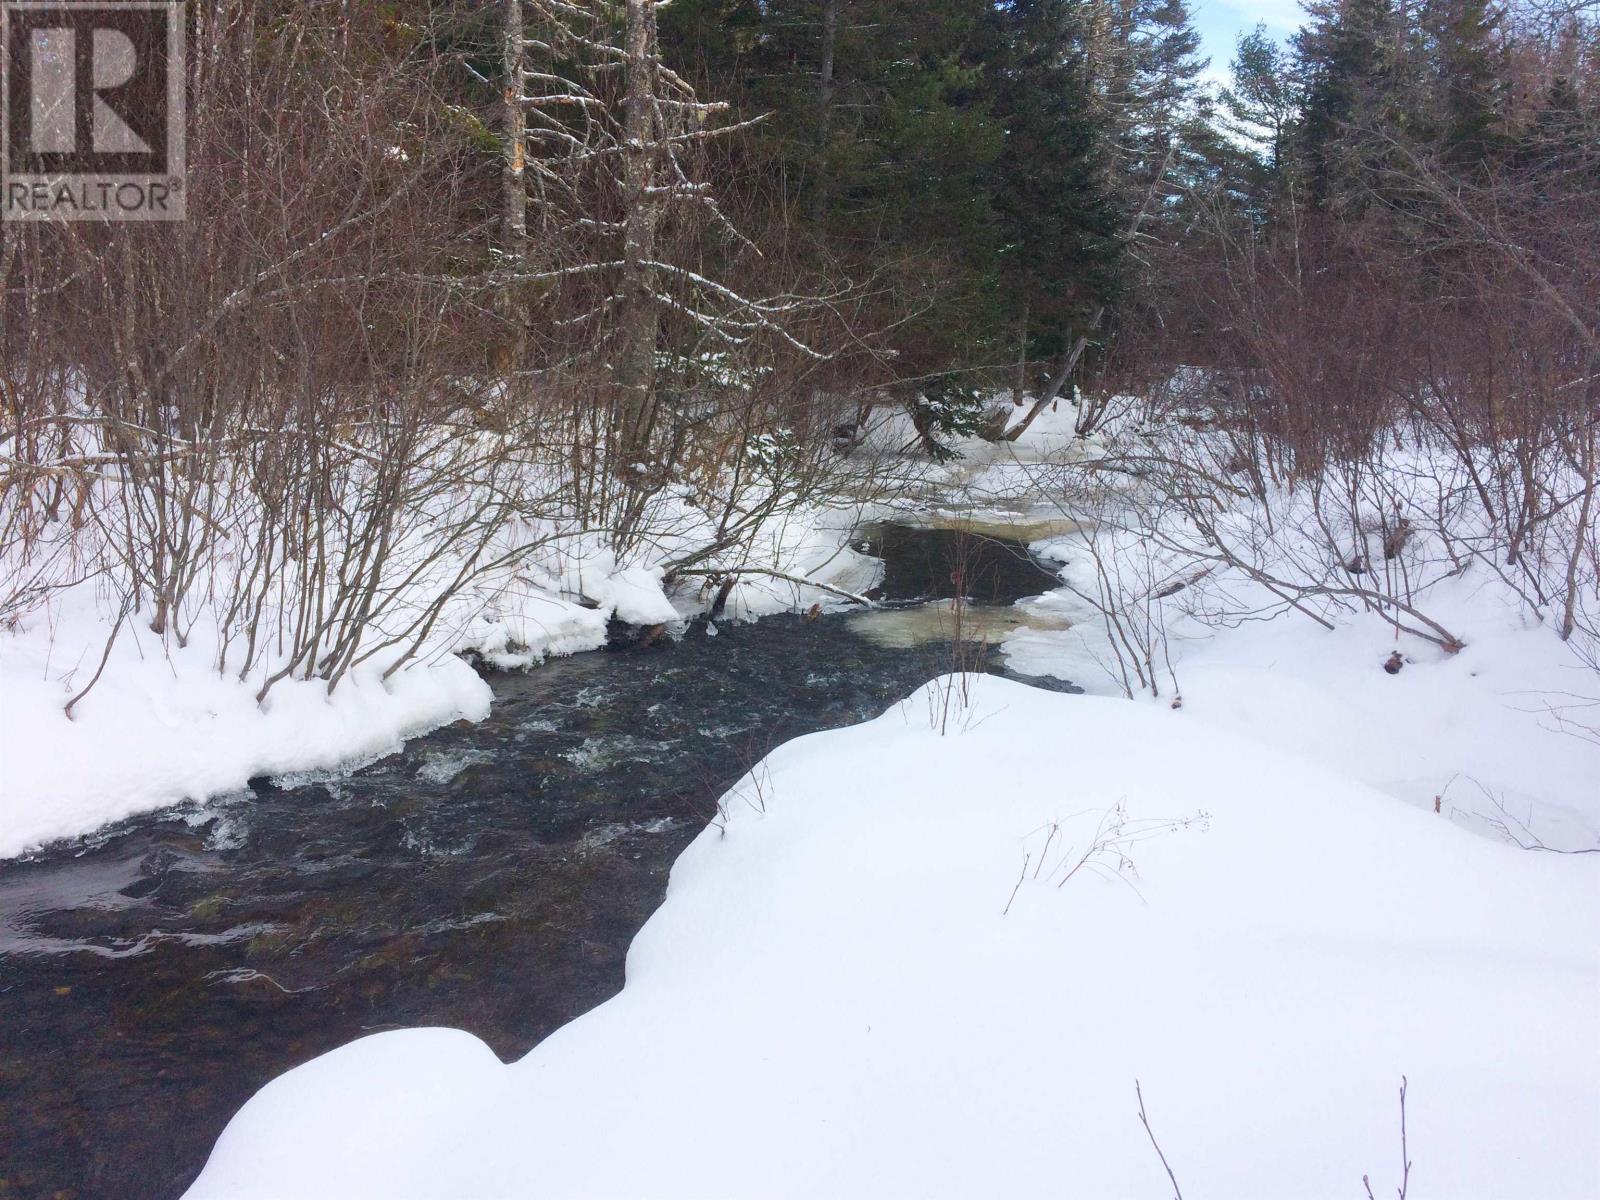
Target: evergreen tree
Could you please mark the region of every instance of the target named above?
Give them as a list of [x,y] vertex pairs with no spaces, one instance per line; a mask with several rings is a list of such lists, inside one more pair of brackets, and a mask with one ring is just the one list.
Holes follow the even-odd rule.
[[1301,99],[1299,84],[1287,52],[1268,36],[1265,26],[1259,24],[1251,32],[1240,36],[1231,69],[1231,84],[1220,91],[1222,129],[1246,142],[1256,163],[1257,181],[1281,181],[1289,164],[1289,142],[1297,124]]
[[661,11],[661,39],[670,63],[746,119],[771,114],[744,135],[740,158],[761,172],[755,186],[789,228],[846,278],[873,281],[884,308],[874,315],[893,331],[886,375],[903,381],[929,444],[943,434],[975,429],[983,418],[982,397],[1008,374],[1019,391],[1035,385],[1021,365],[1063,360],[1088,337],[1101,341],[1141,259],[1127,248],[1139,239],[1172,240],[1181,214],[1178,179],[1214,171],[1218,156],[1196,106],[1197,38],[1183,0],[676,0]]
[[822,261],[853,281],[874,280],[883,308],[866,319],[894,327],[892,353],[878,358],[890,375],[921,379],[963,369],[993,353],[989,342],[997,323],[994,278],[997,237],[987,183],[1002,142],[985,87],[988,57],[995,51],[996,14],[987,0],[677,0],[662,10],[661,37],[670,61],[702,84],[704,91],[732,102],[739,118],[766,116],[740,143],[758,195]]
[[1003,232],[1000,275],[1010,318],[1019,330],[1017,342],[1020,363],[1056,357],[1064,350],[1068,335],[1116,297],[1121,247],[1117,237],[1119,215],[1107,185],[1106,132],[1093,101],[1085,34],[1086,6],[1077,0],[1012,0],[1000,9],[1005,20],[1004,53],[996,59],[991,81],[996,117],[1004,129],[1004,148],[994,166],[993,201]]
[[1394,130],[1393,89],[1395,52],[1397,45],[1395,14],[1387,0],[1315,0],[1307,6],[1309,21],[1295,37],[1295,51],[1306,91],[1301,122],[1301,146],[1312,200],[1319,204],[1356,201],[1372,183],[1381,157],[1381,139]]
[[1435,125],[1432,137],[1448,161],[1462,166],[1478,162],[1492,152],[1499,116],[1499,82],[1505,75],[1505,64],[1494,42],[1501,15],[1488,0],[1427,0],[1421,11],[1421,31],[1431,55],[1432,107]]

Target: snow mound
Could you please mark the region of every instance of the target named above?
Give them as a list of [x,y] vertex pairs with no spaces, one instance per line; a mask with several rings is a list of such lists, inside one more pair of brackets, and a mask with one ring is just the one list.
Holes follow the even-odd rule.
[[375,1034],[286,1074],[250,1100],[221,1137],[190,1200],[307,1197],[788,1197],[1161,1196],[1170,1184],[1137,1116],[1136,1079],[1167,1160],[1192,1194],[1241,1197],[1343,1197],[1399,1185],[1399,1080],[1406,1075],[1411,1198],[1593,1197],[1600,1174],[1600,1045],[1593,1022],[1600,993],[1600,863],[1591,857],[1531,854],[1466,833],[1447,820],[1194,716],[1106,698],[1065,697],[986,677],[942,737],[929,726],[938,683],[865,726],[801,738],[781,748],[724,798],[725,813],[677,861],[666,901],[632,944],[625,991],[506,1067],[469,1035],[442,1029]]
[[[1328,630],[1295,612],[1281,613],[1276,619],[1219,621],[1186,613],[1183,601],[1202,588],[1181,591],[1161,620],[1171,640],[1156,650],[1161,696],[1146,699],[1165,708],[1180,693],[1184,710],[1291,753],[1304,755],[1377,789],[1490,837],[1569,850],[1600,847],[1600,739],[1561,725],[1554,707],[1592,688],[1593,675],[1554,630],[1528,620],[1497,580],[1471,568],[1429,586],[1426,605],[1466,640],[1465,648],[1452,655],[1415,636],[1397,635],[1392,624],[1375,613],[1328,612]],[[1120,657],[1103,617],[1081,598],[1097,594],[1093,558],[1082,536],[1070,535],[1033,544],[1037,554],[1057,561],[1065,587],[1025,602],[1028,624],[1006,635],[1002,646],[1008,666],[1026,676],[1056,675],[1099,695],[1121,691]],[[1205,580],[1238,596],[1252,594],[1252,582],[1218,569]],[[1133,561],[1126,532],[1118,536],[1117,562]],[[1257,588],[1253,605],[1268,611],[1273,598]],[[1399,651],[1403,668],[1391,675],[1382,665]]]
[[617,619],[634,625],[651,625],[675,622],[679,615],[662,590],[663,569],[636,566],[617,570],[605,579],[600,587],[595,589],[593,598],[612,611]]
[[68,685],[48,677],[39,658],[48,656],[48,644],[12,642],[0,670],[0,714],[6,727],[0,750],[0,859],[148,810],[189,800],[200,801],[242,789],[254,778],[320,770],[349,770],[400,749],[404,740],[458,719],[481,720],[490,711],[490,687],[462,660],[451,657],[411,664],[384,680],[382,661],[361,666],[331,695],[323,681],[283,680],[259,706],[253,684],[217,674],[208,648],[192,646],[140,659],[131,641],[118,649],[118,662],[67,718]]

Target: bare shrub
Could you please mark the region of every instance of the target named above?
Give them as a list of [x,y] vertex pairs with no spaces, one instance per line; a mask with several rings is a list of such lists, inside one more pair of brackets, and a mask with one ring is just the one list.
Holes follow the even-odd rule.
[[[661,65],[652,45],[628,46],[608,4],[505,4],[516,38],[472,6],[440,5],[416,24],[381,6],[296,7],[230,0],[196,13],[190,101],[188,222],[170,225],[8,225],[0,236],[0,554],[11,569],[0,592],[0,621],[48,609],[57,590],[93,580],[117,628],[146,628],[169,650],[215,632],[216,669],[255,682],[262,700],[279,679],[321,679],[331,689],[368,661],[392,673],[464,617],[456,601],[569,535],[606,538],[619,560],[675,545],[674,571],[733,556],[787,512],[822,496],[871,497],[897,485],[870,451],[835,449],[830,431],[860,411],[857,399],[827,385],[831,345],[852,344],[847,293],[786,253],[757,254],[698,175],[719,114]],[[512,122],[503,89],[474,65],[504,47],[517,75]],[[626,341],[645,389],[619,385],[615,365]],[[649,247],[628,231],[643,212],[651,224]]]

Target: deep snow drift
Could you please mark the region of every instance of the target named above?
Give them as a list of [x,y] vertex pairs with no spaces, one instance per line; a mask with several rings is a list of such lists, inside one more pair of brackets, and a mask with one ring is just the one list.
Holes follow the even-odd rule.
[[1393,1193],[1401,1178],[1399,1080],[1408,1077],[1409,1198],[1592,1197],[1600,1180],[1600,1039],[1600,863],[1593,857],[1530,853],[1474,835],[1316,764],[1247,739],[1194,713],[1093,697],[1063,697],[984,676],[943,737],[930,724],[937,683],[871,724],[799,739],[774,753],[724,799],[725,814],[677,862],[666,902],[633,942],[625,991],[508,1067],[464,1032],[425,1029],[377,1034],[320,1058],[265,1087],[229,1126],[190,1197],[780,1197],[1164,1196],[1171,1186],[1137,1116],[1136,1079],[1162,1149],[1189,1195],[1314,1198]]

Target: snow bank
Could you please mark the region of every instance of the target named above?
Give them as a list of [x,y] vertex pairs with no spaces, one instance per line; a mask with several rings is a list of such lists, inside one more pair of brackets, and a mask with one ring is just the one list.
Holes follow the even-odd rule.
[[[695,585],[668,592],[664,565],[715,539],[710,519],[679,496],[666,496],[659,535],[621,560],[599,532],[529,521],[509,528],[486,557],[507,562],[448,598],[416,660],[384,681],[394,650],[359,666],[329,694],[323,680],[283,679],[273,684],[263,705],[254,701],[263,681],[282,664],[274,657],[244,680],[218,670],[220,633],[213,610],[203,603],[184,620],[185,640],[151,634],[147,616],[134,612],[122,625],[93,687],[67,718],[64,706],[94,678],[114,625],[103,590],[88,582],[56,591],[0,633],[0,860],[137,813],[238,790],[254,777],[354,768],[399,749],[404,739],[458,719],[481,719],[488,711],[491,691],[458,654],[506,671],[605,645],[610,618],[640,625],[671,624],[705,610],[712,595]],[[748,569],[726,607],[730,620],[839,601],[835,593],[761,573],[767,571],[859,592],[874,585],[882,564],[847,547],[860,512],[796,504],[769,519],[734,557],[704,565]],[[402,617],[425,608],[462,564],[430,541],[425,522],[413,532],[410,556],[397,557],[392,571]],[[386,633],[407,645],[402,626],[369,631],[374,643]],[[269,612],[260,625],[269,638],[276,618]],[[412,566],[431,555],[438,560],[426,570]]]
[[[0,663],[0,859],[55,839],[74,836],[141,811],[240,790],[254,777],[356,766],[397,750],[404,739],[458,719],[479,720],[489,711],[490,689],[465,662],[450,656],[414,663],[383,680],[384,660],[363,666],[330,695],[323,681],[282,680],[258,706],[255,685],[216,673],[213,649],[195,642],[166,650],[134,632],[116,642],[101,681],[65,716],[64,705],[85,685],[98,662],[99,647],[73,671],[64,671],[49,638],[10,636]],[[78,624],[105,636],[91,616]]]
[[[1059,563],[1064,588],[1024,603],[1030,625],[1008,634],[1002,645],[1008,665],[1021,674],[1059,676],[1098,694],[1122,694],[1118,657],[1104,618],[1085,598],[1104,594],[1093,560],[1097,552],[1124,591],[1119,602],[1141,620],[1145,597],[1171,580],[1193,581],[1156,606],[1167,641],[1155,654],[1160,695],[1144,699],[1163,708],[1180,696],[1182,707],[1278,748],[1302,754],[1405,801],[1497,838],[1567,849],[1600,848],[1600,733],[1560,720],[1559,709],[1595,689],[1594,675],[1550,627],[1531,617],[1498,577],[1474,562],[1419,587],[1417,603],[1466,642],[1457,654],[1395,629],[1383,616],[1324,605],[1315,610],[1332,628],[1323,627],[1235,569],[1209,564],[1202,573],[1180,553],[1156,551],[1139,530],[1100,530],[1037,541],[1034,551]],[[1160,531],[1168,545],[1180,544],[1185,532],[1175,524]],[[1384,669],[1397,652],[1399,671]]]
[[927,691],[866,726],[802,738],[781,748],[725,798],[726,819],[704,832],[676,864],[666,902],[633,943],[625,991],[508,1067],[467,1034],[438,1029],[376,1034],[268,1084],[228,1126],[190,1197],[764,1197],[1161,1196],[1170,1185],[1136,1115],[1135,1079],[1168,1160],[1192,1195],[1307,1198],[1360,1195],[1363,1173],[1380,1195],[1400,1182],[1399,1082],[1407,1076],[1411,1198],[1593,1197],[1600,1174],[1600,1045],[1593,1033],[1600,982],[1600,864],[1591,858],[1531,854],[1464,833],[1447,821],[1191,714],[1095,697],[1064,697],[984,677],[974,706],[941,738],[929,728]]

